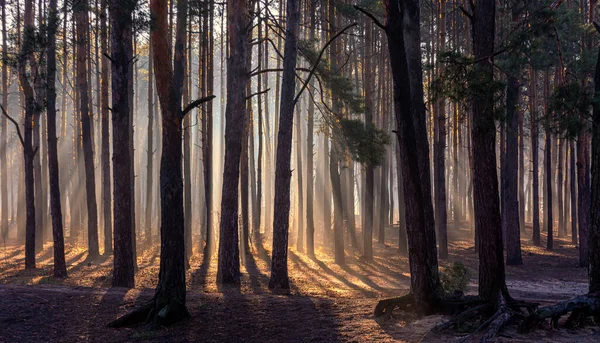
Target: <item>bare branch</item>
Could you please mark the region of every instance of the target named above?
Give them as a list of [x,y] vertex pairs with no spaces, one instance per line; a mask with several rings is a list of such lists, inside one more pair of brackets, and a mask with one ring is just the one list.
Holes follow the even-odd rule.
[[252,97],[266,93],[271,90],[269,89],[271,88],[267,88],[267,89],[254,93],[250,95],[245,98],[247,100],[252,98]]
[[195,100],[185,107],[181,114],[181,118],[183,119],[187,113],[204,103],[208,101],[210,101],[216,97],[215,95],[211,95],[206,97]]
[[386,30],[386,26],[381,23],[373,14],[358,6],[359,5],[354,5],[354,8],[360,12],[364,14],[372,20],[374,24],[380,28],[385,31]]
[[0,105],[0,109],[1,108],[4,115],[6,117],[14,124],[20,141],[23,146],[24,147],[25,147],[25,143],[22,135],[20,129],[18,122],[9,115],[5,109],[3,105]]
[[325,51],[332,42],[340,36],[347,30],[357,25],[357,23],[354,23],[347,26],[342,29],[332,37],[329,40],[323,47],[320,52],[307,78],[302,87],[296,96],[293,102],[294,106],[297,103],[301,95],[306,88],[308,84],[315,72],[322,58]]

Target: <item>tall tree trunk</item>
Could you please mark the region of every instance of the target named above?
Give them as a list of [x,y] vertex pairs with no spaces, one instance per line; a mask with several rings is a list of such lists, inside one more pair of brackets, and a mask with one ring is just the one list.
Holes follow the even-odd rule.
[[298,48],[299,12],[299,0],[287,0],[285,43],[281,94],[279,127],[277,145],[274,210],[273,235],[273,251],[269,289],[289,289],[289,283],[287,265],[287,257],[289,226],[290,205],[291,163],[292,137],[293,122],[295,103],[295,73]]
[[506,181],[503,195],[505,200],[506,240],[506,248],[507,252],[506,265],[518,265],[522,264],[521,248],[520,238],[519,201],[518,187],[519,179],[518,173],[519,163],[518,159],[512,158],[519,155],[518,126],[518,120],[519,82],[515,77],[509,76],[507,82],[508,83],[506,99],[507,115],[506,140],[506,154],[505,163]]
[[552,143],[551,132],[547,126],[545,136],[545,172],[547,176],[546,179],[546,188],[545,188],[547,203],[544,204],[545,220],[547,227],[547,241],[546,250],[553,250],[553,227],[552,186],[552,155]]
[[[593,293],[600,292],[600,105],[595,102],[593,106],[592,135],[592,150],[591,163],[592,167],[591,174],[591,195],[589,235],[589,268],[588,272],[589,280],[589,293]],[[600,51],[599,49],[594,79],[594,85],[595,97],[600,96]]]
[[532,170],[532,226],[533,230],[532,234],[532,238],[534,245],[539,246],[541,245],[539,214],[539,172],[538,168],[539,158],[539,150],[538,145],[539,141],[538,130],[537,105],[535,96],[536,92],[536,71],[531,68],[530,106],[531,108],[531,148]]
[[147,150],[147,164],[146,187],[146,201],[145,218],[144,222],[145,226],[145,248],[151,248],[153,244],[152,231],[153,224],[152,220],[153,206],[154,174],[154,108],[154,61],[152,44],[152,40],[150,36],[148,68],[148,105]]
[[25,269],[36,269],[36,249],[35,245],[36,239],[36,220],[34,180],[34,156],[37,152],[38,148],[33,146],[33,130],[34,126],[36,106],[33,89],[27,75],[27,64],[33,52],[34,27],[33,24],[33,0],[25,0],[25,4],[23,22],[23,35],[21,47],[18,57],[18,76],[20,85],[23,92],[25,104],[25,116],[23,140],[24,167],[26,215],[25,236]]
[[113,159],[113,186],[114,253],[113,286],[130,288],[134,286],[134,267],[133,238],[131,214],[133,186],[130,173],[133,157],[129,148],[132,139],[129,128],[130,102],[128,79],[132,58],[132,14],[135,4],[135,0],[120,1],[114,0],[109,0],[110,25],[111,35],[112,107]]
[[108,53],[108,32],[106,15],[108,0],[101,0],[100,27],[100,35],[102,56],[101,59],[101,110],[101,147],[102,181],[102,194],[104,225],[104,254],[107,255],[111,254],[113,250],[113,235],[112,230],[113,226],[111,213],[112,209],[111,178],[110,142],[109,137],[110,124],[109,103],[109,71],[108,60],[104,54]]
[[576,174],[576,168],[575,157],[576,153],[575,148],[575,143],[571,140],[569,146],[570,154],[569,152],[570,174],[570,178],[569,182],[570,186],[570,203],[571,225],[571,241],[573,245],[577,245],[578,240],[577,221],[577,200],[576,181],[577,183]]
[[423,88],[419,33],[420,9],[417,1],[410,0],[404,2],[386,1],[386,33],[394,85],[394,109],[398,128],[397,133],[401,159],[405,207],[405,217],[409,251],[409,259],[411,274],[411,290],[418,306],[419,312],[430,313],[437,306],[441,290],[439,282],[437,254],[435,239],[435,227],[431,197],[431,191],[428,144],[427,143],[425,107],[423,101]]
[[300,113],[296,117],[296,158],[297,180],[297,195],[298,199],[297,218],[297,240],[296,244],[298,251],[303,252],[304,250],[304,209],[303,186],[302,143],[302,128],[301,130],[302,122],[301,120],[302,116],[302,108],[301,105],[298,111]]
[[225,112],[226,121],[225,146],[225,160],[223,172],[223,185],[221,205],[220,237],[219,242],[217,281],[222,284],[240,284],[240,274],[238,238],[238,191],[241,153],[244,125],[246,114],[245,107],[246,87],[248,80],[247,60],[249,36],[249,8],[247,0],[234,0],[228,3],[227,9],[228,35],[230,54],[227,67],[227,102]]
[[[508,294],[505,278],[503,255],[502,232],[499,203],[495,145],[496,137],[496,131],[494,119],[494,95],[490,92],[485,92],[473,100],[473,124],[471,133],[473,144],[473,187],[476,234],[478,235],[479,275],[479,295],[482,300],[494,303],[500,293]],[[494,52],[495,18],[495,0],[490,0],[477,1],[473,14],[472,25],[474,58],[478,62],[476,66],[480,81],[493,82],[493,75],[492,56]]]
[[[313,179],[314,171],[314,117],[315,107],[313,101],[309,101],[308,108],[307,128],[306,147],[306,151],[307,175],[306,180],[307,184],[306,189],[307,190],[306,201],[307,206],[306,213],[306,252],[309,257],[314,257],[314,235],[315,231],[314,216],[314,189],[313,187],[314,183]],[[316,14],[310,16],[309,41],[313,43],[315,39],[316,21]],[[316,13],[316,0],[309,0],[309,13]],[[308,95],[312,98],[315,81],[312,79],[310,89],[307,91],[311,93]]]
[[[1,176],[0,183],[1,195],[0,199],[2,206],[0,212],[0,234],[1,238],[6,239],[8,236],[8,221],[9,217],[8,208],[8,171],[9,157],[7,149],[9,136],[8,135],[8,118],[3,116],[0,119],[1,132],[0,133],[0,157],[1,168],[0,172]],[[2,0],[0,4],[2,9],[2,60],[6,62],[8,57],[7,50],[7,34],[6,23],[7,19],[6,14],[6,0]],[[2,63],[2,105],[8,112],[8,68],[7,63]]]
[[95,189],[95,175],[93,155],[93,142],[91,120],[89,109],[90,102],[88,88],[88,73],[86,60],[89,47],[88,42],[87,27],[89,22],[88,13],[88,5],[87,0],[82,0],[76,4],[74,9],[77,28],[77,84],[80,97],[80,104],[82,135],[83,149],[85,169],[85,181],[88,228],[88,255],[92,258],[99,255],[96,196]]
[[[50,199],[52,222],[52,233],[54,245],[54,277],[61,278],[67,276],[64,248],[63,223],[60,194],[60,184],[56,130],[56,88],[55,84],[56,72],[56,33],[58,25],[57,4],[57,0],[50,0],[49,6],[48,25],[47,70],[46,90],[47,98],[47,127]],[[6,76],[5,69],[3,75]]]
[[[374,166],[369,164],[366,167],[366,179],[365,188],[363,192],[364,212],[364,218],[362,222],[363,242],[364,246],[363,251],[363,256],[368,259],[373,259],[372,239],[374,222]],[[374,83],[374,69],[372,65],[373,51],[372,47],[373,43],[373,25],[371,19],[365,19],[366,23],[365,34],[364,69],[363,67],[364,78],[365,100],[365,119],[366,125],[373,125],[374,103],[373,105],[374,93],[373,89]]]
[[587,180],[589,179],[586,158],[587,135],[583,129],[577,140],[576,146],[577,150],[577,159],[576,164],[577,168],[578,198],[577,210],[578,218],[579,250],[579,267],[588,267],[588,246],[590,214],[590,191]]
[[[203,117],[204,123],[202,146],[203,146],[204,185],[204,189],[206,212],[206,243],[204,251],[205,258],[209,258],[212,255],[214,242],[213,235],[213,215],[212,211],[213,205],[212,200],[213,178],[212,180],[213,168],[213,163],[212,159],[213,151],[213,103],[209,102]],[[207,60],[206,80],[207,84],[206,94],[213,94],[213,78],[214,71],[213,67],[214,23],[214,2],[210,2],[208,7],[209,13],[208,25],[205,20],[204,30],[208,30],[210,26],[210,32],[208,42],[208,51],[206,52]]]
[[189,315],[185,304],[186,298],[185,267],[184,200],[182,165],[182,121],[186,113],[181,110],[182,89],[187,69],[186,62],[186,36],[188,5],[186,0],[177,1],[177,19],[173,63],[171,68],[171,54],[167,24],[167,0],[152,0],[150,4],[151,14],[155,20],[155,27],[151,30],[153,48],[154,68],[157,89],[162,111],[162,149],[160,173],[161,219],[161,256],[159,280],[155,293],[153,307],[150,312],[155,326],[166,324],[181,320]]
[[[434,118],[436,130],[435,134],[434,159],[434,182],[435,210],[435,219],[439,248],[439,259],[448,259],[447,224],[447,206],[446,183],[445,172],[446,174],[445,159],[445,153],[447,132],[446,127],[445,98],[441,97],[435,102],[435,113]],[[445,50],[445,28],[446,24],[444,19],[445,15],[445,0],[439,2],[439,18],[438,25],[440,32],[438,48],[440,52]]]

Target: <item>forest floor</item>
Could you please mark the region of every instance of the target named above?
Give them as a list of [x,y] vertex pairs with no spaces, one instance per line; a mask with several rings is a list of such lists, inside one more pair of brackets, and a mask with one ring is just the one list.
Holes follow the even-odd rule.
[[[373,262],[362,259],[358,251],[347,251],[345,267],[335,265],[330,251],[320,248],[314,260],[290,247],[289,268],[292,291],[285,295],[274,294],[268,290],[270,251],[260,249],[247,256],[242,266],[242,283],[239,289],[219,289],[216,285],[216,258],[203,265],[201,254],[194,254],[187,276],[188,288],[187,305],[192,318],[163,330],[148,332],[142,326],[123,329],[108,329],[106,323],[151,298],[158,278],[159,262],[159,248],[155,247],[139,254],[135,289],[110,288],[111,280],[112,258],[101,257],[93,261],[87,259],[85,250],[67,242],[66,247],[69,278],[62,280],[52,279],[52,245],[47,243],[37,256],[38,270],[24,271],[24,248],[10,241],[0,246],[0,342],[128,342],[132,341],[213,342],[459,342],[466,334],[454,332],[439,334],[430,329],[448,318],[441,316],[419,318],[399,313],[387,321],[374,320],[373,310],[379,298],[403,295],[409,291],[410,279],[407,258],[397,254],[397,235],[388,230],[389,244],[374,244],[375,256]],[[508,288],[514,297],[547,304],[587,292],[587,271],[577,267],[577,248],[567,239],[555,239],[555,249],[551,252],[531,245],[526,232],[522,240],[524,265],[506,268]],[[542,328],[524,336],[509,328],[498,338],[499,342],[600,342],[600,327],[572,330]],[[450,259],[441,262],[441,268],[454,261],[463,261],[472,271],[469,294],[477,291],[477,255],[467,231],[463,230],[462,235],[450,235]]]

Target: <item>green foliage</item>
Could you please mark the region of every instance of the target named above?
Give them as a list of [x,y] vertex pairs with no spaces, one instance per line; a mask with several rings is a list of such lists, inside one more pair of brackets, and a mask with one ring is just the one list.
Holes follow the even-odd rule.
[[550,97],[549,102],[549,115],[545,118],[547,127],[553,130],[569,139],[575,139],[584,127],[582,124],[590,115],[590,111],[594,101],[593,95],[589,89],[583,88],[579,82],[573,81],[561,85],[556,87]]
[[390,136],[385,132],[377,128],[372,124],[365,125],[362,121],[354,119],[341,119],[340,124],[344,142],[346,147],[354,160],[362,164],[377,166],[382,164],[385,158],[386,147],[390,142]]
[[453,294],[457,292],[461,292],[464,293],[467,289],[468,283],[471,277],[471,272],[465,264],[459,261],[460,262],[455,262],[451,265],[443,269],[440,273],[440,280],[442,288],[446,294]]
[[[320,61],[315,71],[315,75],[319,83],[319,87],[323,87],[330,90],[352,113],[361,113],[364,108],[364,98],[355,92],[354,83],[350,79],[342,74],[340,70],[333,70],[329,60],[323,56]],[[309,68],[312,69],[317,60],[320,51],[315,49],[313,42],[301,40],[298,43],[299,52],[309,63]]]
[[475,60],[470,56],[466,56],[460,53],[454,52],[442,52],[438,57],[440,72],[438,76],[431,82],[429,91],[430,97],[430,101],[443,97],[459,104],[467,105],[490,93],[494,94],[494,102],[495,106],[494,110],[496,119],[503,119],[504,107],[503,101],[506,86],[505,83],[497,79],[490,79],[487,73],[482,73],[479,68]]

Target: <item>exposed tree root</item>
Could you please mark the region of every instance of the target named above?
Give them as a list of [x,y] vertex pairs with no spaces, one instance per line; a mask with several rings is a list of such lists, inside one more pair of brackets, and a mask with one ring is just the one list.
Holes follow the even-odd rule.
[[392,313],[394,309],[401,309],[405,310],[415,305],[415,300],[412,294],[407,294],[407,295],[399,297],[380,300],[377,305],[374,311],[374,316],[377,318],[381,317],[390,318]]
[[[456,314],[453,318],[448,321],[437,326],[433,330],[440,331],[452,329],[458,329],[464,323],[482,321],[478,328],[461,341],[463,342],[478,336],[481,342],[486,342],[495,338],[503,328],[514,320],[523,319],[537,308],[537,304],[520,301],[515,300],[503,294],[500,294],[496,303],[484,302],[477,297],[472,296],[444,298],[439,299],[439,306],[434,312],[438,314]],[[390,318],[393,310],[398,309],[409,310],[416,307],[413,296],[409,294],[405,296],[396,298],[380,300],[375,310],[375,317],[381,317]]]
[[138,308],[133,310],[118,318],[110,322],[107,326],[113,328],[127,327],[141,323],[147,321],[150,313],[154,308],[155,303],[153,298],[152,300]]
[[520,328],[520,332],[528,332],[532,330],[547,319],[550,318],[552,327],[557,328],[559,319],[564,315],[571,313],[565,325],[572,326],[584,324],[588,316],[600,316],[600,294],[593,293],[576,297],[567,301],[564,301],[551,306],[543,307],[538,309],[524,320]]
[[146,323],[148,329],[152,330],[162,326],[166,326],[189,317],[189,313],[185,305],[176,302],[160,301],[155,296],[152,300],[141,306],[110,322],[107,326],[113,328],[130,327],[142,323]]

